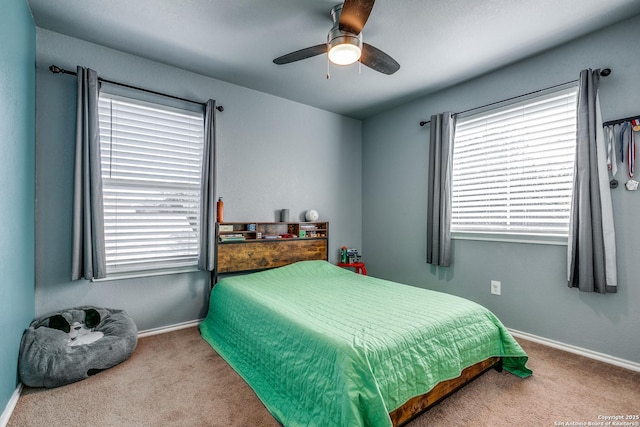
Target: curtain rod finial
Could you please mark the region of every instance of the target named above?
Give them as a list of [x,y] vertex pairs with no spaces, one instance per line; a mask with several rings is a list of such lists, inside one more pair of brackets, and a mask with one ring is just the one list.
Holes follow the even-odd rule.
[[421,127],[422,127],[428,123],[427,121],[422,121],[419,123]]
[[53,73],[57,74],[62,72],[63,70],[59,67],[55,65],[51,65],[49,68],[49,70]]
[[610,68],[604,68],[600,71],[600,75],[603,77],[606,77],[610,75],[612,71]]
[[224,111],[224,107],[220,105],[221,106],[217,106],[216,109],[217,111],[222,112]]

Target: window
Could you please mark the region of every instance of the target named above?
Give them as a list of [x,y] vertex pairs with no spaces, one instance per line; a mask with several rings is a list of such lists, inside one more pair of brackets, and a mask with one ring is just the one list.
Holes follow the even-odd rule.
[[451,231],[456,237],[549,240],[566,241],[570,214],[576,134],[576,87],[571,87],[458,119],[455,131],[452,179],[452,216]]
[[201,167],[204,138],[203,113],[177,109],[102,93],[99,100],[99,119],[105,226],[107,275],[165,269],[179,269],[197,265],[199,249],[199,228]]

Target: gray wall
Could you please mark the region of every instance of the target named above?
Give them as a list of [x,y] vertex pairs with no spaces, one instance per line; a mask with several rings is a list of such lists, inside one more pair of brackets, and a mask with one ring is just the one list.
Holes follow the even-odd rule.
[[0,124],[0,416],[18,384],[17,373],[18,350],[22,333],[33,318],[34,308],[34,215],[35,193],[35,83],[36,29],[25,1],[10,1],[2,3],[0,17]]
[[225,198],[225,221],[275,221],[280,208],[289,208],[293,222],[307,209],[317,208],[321,219],[330,222],[330,260],[335,262],[340,246],[361,247],[361,122],[331,113],[164,65],[42,29],[37,29],[37,41],[36,196],[36,316],[63,308],[86,304],[125,309],[132,315],[141,331],[203,318],[206,313],[209,284],[209,275],[199,272],[104,282],[70,281],[73,143],[75,120],[75,77],[49,73],[48,68],[51,63],[74,71],[77,64],[93,68],[104,78],[202,101],[212,98],[224,106],[224,112],[217,115],[218,167],[218,194]]
[[[370,274],[462,296],[485,305],[496,313],[507,327],[635,362],[640,362],[640,254],[638,247],[640,233],[637,217],[640,213],[640,192],[629,192],[620,187],[612,193],[617,240],[619,292],[607,295],[580,293],[566,286],[566,246],[559,246],[455,240],[453,246],[453,265],[449,268],[435,268],[426,264],[426,191],[429,127],[421,128],[418,123],[433,114],[445,111],[461,111],[576,79],[582,68],[612,67],[613,74],[601,82],[602,112],[605,121],[640,114],[638,74],[640,63],[637,44],[640,39],[640,16],[624,22],[498,71],[410,103],[363,121],[363,252]],[[502,281],[502,296],[490,295],[491,279]],[[624,171],[619,171],[618,179],[625,183]]]

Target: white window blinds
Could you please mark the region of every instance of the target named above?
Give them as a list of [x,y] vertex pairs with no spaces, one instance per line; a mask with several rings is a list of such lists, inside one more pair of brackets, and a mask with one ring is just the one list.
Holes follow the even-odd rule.
[[571,87],[506,106],[459,119],[456,125],[453,158],[452,193],[452,232],[507,235],[567,236],[571,201],[574,158],[576,139],[576,87]]
[[99,118],[104,202],[107,273],[126,273],[162,269],[172,269],[196,265],[198,257],[201,167],[204,133],[203,114],[182,110],[101,93],[99,103]]

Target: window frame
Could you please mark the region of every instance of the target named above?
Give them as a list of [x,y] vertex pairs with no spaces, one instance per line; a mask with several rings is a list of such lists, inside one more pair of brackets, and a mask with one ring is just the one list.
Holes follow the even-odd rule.
[[[201,147],[199,157],[198,176],[202,179],[203,148],[205,143],[204,128],[205,114],[202,108],[195,109],[192,105],[187,106],[181,103],[172,102],[161,97],[137,96],[128,92],[124,93],[117,90],[100,90],[98,102],[100,106],[104,98],[128,103],[145,108],[157,109],[187,115],[196,116],[201,124],[199,133],[201,137],[199,139]],[[148,277],[198,271],[198,259],[200,255],[199,241],[202,230],[198,222],[198,229],[192,240],[198,245],[197,252],[191,255],[188,265],[163,265],[159,261],[155,266],[153,261],[139,268],[109,268],[110,261],[107,257],[107,277],[93,281],[105,281],[143,277]],[[200,221],[200,206],[202,185],[200,181],[192,188],[197,189],[198,195],[196,203],[197,207],[195,212],[197,220]],[[103,194],[105,222],[105,240],[107,244],[106,228],[107,204],[106,195]],[[103,192],[105,188],[104,177],[106,173],[103,169]],[[103,141],[101,136],[100,145],[103,152]]]
[[[490,241],[501,242],[524,243],[554,245],[561,245],[566,246],[568,242],[568,227],[565,234],[559,233],[532,233],[512,231],[500,231],[494,230],[482,231],[454,230],[453,223],[453,194],[454,174],[452,169],[451,185],[452,189],[452,216],[450,220],[451,230],[451,238],[458,240]],[[570,82],[544,90],[538,91],[522,96],[491,104],[477,109],[473,109],[459,115],[455,125],[457,130],[460,119],[476,118],[482,115],[487,115],[509,109],[520,104],[532,104],[537,100],[572,91],[577,101],[577,94],[578,88],[576,82]],[[571,178],[575,172],[575,143],[572,157]],[[455,160],[455,132],[454,134],[454,144],[452,150],[452,167]],[[569,198],[569,207],[573,196],[572,189]]]

